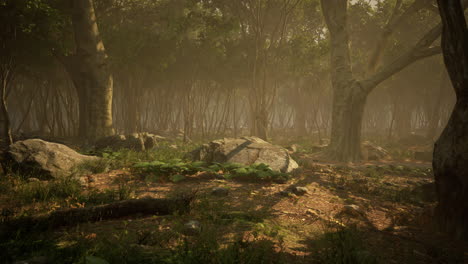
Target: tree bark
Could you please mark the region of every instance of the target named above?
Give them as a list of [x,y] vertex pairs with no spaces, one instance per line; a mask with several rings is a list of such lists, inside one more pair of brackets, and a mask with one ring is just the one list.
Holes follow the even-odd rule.
[[322,11],[330,34],[331,65],[331,75],[333,90],[332,128],[330,145],[327,151],[327,156],[338,161],[349,162],[355,162],[361,160],[361,147],[360,149],[362,120],[364,113],[364,109],[368,95],[382,82],[411,64],[421,59],[440,53],[440,47],[429,47],[438,38],[441,29],[440,25],[433,28],[408,51],[391,63],[383,67],[371,76],[364,80],[358,81],[354,78],[350,61],[349,38],[347,28],[347,14],[348,0],[321,0]]
[[7,106],[7,87],[9,83],[9,70],[2,70],[2,83],[0,89],[0,109],[1,141],[1,149],[5,149],[12,144],[13,144],[13,140],[11,130],[11,124]]
[[322,9],[330,34],[331,60],[331,74],[333,90],[332,129],[330,143],[328,151],[331,158],[341,161],[359,161],[361,157],[360,147],[361,135],[361,128],[367,94],[361,88],[360,84],[354,79],[351,67],[349,44],[349,38],[347,28],[347,0],[322,0]]
[[457,97],[455,106],[448,124],[435,144],[433,165],[438,198],[438,204],[436,210],[436,215],[440,228],[457,238],[468,240],[468,31],[463,9],[460,0],[438,0],[439,8],[443,26],[442,45],[445,63]]
[[80,136],[88,140],[92,141],[98,138],[111,135],[114,133],[112,118],[113,79],[109,69],[108,60],[103,43],[100,37],[93,5],[93,0],[70,0],[72,13],[72,21],[74,32],[76,48],[76,53],[72,56],[65,58],[66,61],[65,66],[78,92],[80,103],[80,125],[79,132]]
[[359,88],[359,83],[355,82],[346,90],[344,90],[340,93],[335,91],[333,97],[332,127],[330,143],[328,151],[329,157],[335,160],[349,162],[356,162],[361,160],[361,148],[362,122],[364,114],[364,110],[367,98],[367,94],[362,92]]

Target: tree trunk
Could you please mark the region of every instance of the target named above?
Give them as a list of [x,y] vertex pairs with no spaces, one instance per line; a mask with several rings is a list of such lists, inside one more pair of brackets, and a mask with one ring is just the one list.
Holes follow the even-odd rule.
[[100,37],[98,29],[92,0],[71,0],[72,8],[72,22],[74,31],[76,48],[76,54],[67,59],[66,68],[78,92],[80,103],[80,126],[79,130],[80,136],[92,141],[100,137],[108,136],[114,134],[112,118],[113,79],[109,69],[108,61],[104,46]]
[[448,74],[447,76],[445,69],[441,74],[441,82],[438,88],[439,88],[435,102],[433,105],[429,118],[428,127],[427,138],[431,140],[431,141],[436,139],[438,132],[439,125],[441,114],[441,107],[443,98],[444,90],[445,92],[448,85]]
[[131,134],[141,132],[141,121],[140,116],[141,116],[139,103],[140,103],[139,96],[140,98],[140,91],[141,86],[140,84],[141,80],[139,81],[130,74],[127,80],[127,84],[126,88],[124,92],[126,95],[125,99],[127,106],[125,125],[125,129],[127,134]]
[[7,106],[7,92],[6,92],[8,84],[8,80],[9,78],[7,73],[6,72],[3,76],[2,81],[2,86],[0,92],[0,109],[1,141],[1,149],[5,149],[13,143],[13,140],[11,132],[11,124]]
[[256,133],[255,135],[264,140],[268,140],[268,115],[267,111],[264,106],[261,106],[259,111],[256,114],[256,123],[255,128],[256,126]]
[[332,159],[347,162],[355,162],[361,160],[361,145],[362,123],[367,96],[367,94],[360,92],[359,84],[355,83],[348,89],[340,93],[335,92],[333,96],[334,97],[332,117],[332,130],[329,149],[328,148],[329,155]]
[[322,11],[330,34],[331,68],[331,75],[334,97],[332,115],[332,129],[331,142],[328,151],[328,156],[339,161],[360,161],[360,147],[362,118],[367,96],[382,82],[416,61],[439,53],[441,49],[430,47],[440,34],[440,27],[436,26],[429,31],[409,50],[401,56],[381,69],[376,73],[364,80],[357,81],[353,76],[350,59],[349,40],[347,28],[347,12],[348,0],[321,0]]
[[400,98],[398,101],[398,105],[396,106],[395,113],[395,120],[394,118],[395,133],[398,139],[406,138],[411,135],[412,129],[412,107],[410,103],[406,102]]
[[360,84],[354,79],[351,68],[349,45],[349,38],[347,30],[347,0],[321,0],[322,8],[330,34],[331,62],[331,74],[333,89],[332,130],[330,144],[328,151],[330,157],[339,161],[359,161],[361,156],[360,146],[362,121],[367,94],[361,88]]
[[468,117],[468,32],[463,10],[460,0],[447,1],[443,0],[438,0],[439,8],[443,24],[442,45],[445,63],[457,97],[456,103],[450,119],[442,134],[435,144],[433,165],[438,198],[438,204],[436,210],[436,216],[441,229],[458,238],[468,240]]

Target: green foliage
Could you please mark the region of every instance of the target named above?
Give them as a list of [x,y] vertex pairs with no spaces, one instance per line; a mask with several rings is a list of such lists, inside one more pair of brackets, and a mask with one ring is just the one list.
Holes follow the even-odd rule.
[[141,162],[134,165],[133,169],[139,174],[156,176],[157,177],[152,179],[159,179],[168,178],[175,183],[185,179],[184,175],[193,175],[201,172],[216,175],[220,175],[226,179],[230,179],[250,181],[271,181],[283,183],[289,180],[290,174],[273,171],[267,164],[255,164],[248,166],[244,166],[240,164],[230,163],[217,163],[207,164],[203,162],[185,162],[179,159],[175,159],[167,162],[158,161],[148,162]]
[[40,202],[57,201],[62,201],[68,198],[73,197],[77,197],[81,195],[82,190],[80,182],[76,179],[71,177],[61,177],[53,181],[45,182],[40,181],[20,184],[14,194],[16,198],[24,203]]
[[151,150],[141,151],[136,151],[127,149],[123,149],[115,151],[109,149],[98,152],[85,152],[85,154],[97,155],[103,158],[102,164],[106,164],[110,169],[119,169],[123,168],[132,167],[136,163],[146,162],[158,160],[159,161],[167,162],[178,159],[182,160],[185,154],[191,150],[195,149],[199,145],[195,144],[177,144],[178,148],[174,148],[168,143],[160,143],[157,147]]

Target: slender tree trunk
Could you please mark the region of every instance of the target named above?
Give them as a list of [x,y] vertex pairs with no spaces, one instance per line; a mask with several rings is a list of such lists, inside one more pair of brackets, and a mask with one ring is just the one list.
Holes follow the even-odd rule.
[[436,211],[436,216],[442,230],[451,234],[455,237],[468,240],[468,30],[462,6],[460,0],[438,0],[438,3],[443,25],[442,45],[445,63],[457,97],[456,103],[450,119],[445,129],[435,145],[433,165],[438,198],[438,203]]
[[432,110],[429,117],[429,120],[427,136],[428,139],[433,140],[435,139],[438,132],[439,125],[441,113],[441,109],[443,97],[443,94],[447,87],[448,81],[448,76],[444,70],[441,74],[441,82],[439,86],[437,97],[435,98],[435,102],[432,108]]
[[397,138],[402,139],[400,138],[405,138],[411,135],[412,129],[412,107],[406,102],[402,102],[403,100],[399,99],[399,103],[396,107],[395,116],[395,133],[397,137]]
[[0,113],[1,137],[2,143],[0,147],[4,149],[13,143],[13,140],[11,132],[11,124],[7,106],[7,90],[9,75],[9,70],[2,72],[2,85],[0,88]]

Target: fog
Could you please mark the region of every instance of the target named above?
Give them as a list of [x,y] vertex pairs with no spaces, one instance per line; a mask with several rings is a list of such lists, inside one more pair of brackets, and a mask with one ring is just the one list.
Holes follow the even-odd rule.
[[422,0],[27,0],[5,0],[0,3],[0,163],[0,242],[0,263],[418,263],[465,263],[468,234],[468,184],[467,59],[466,1]]

